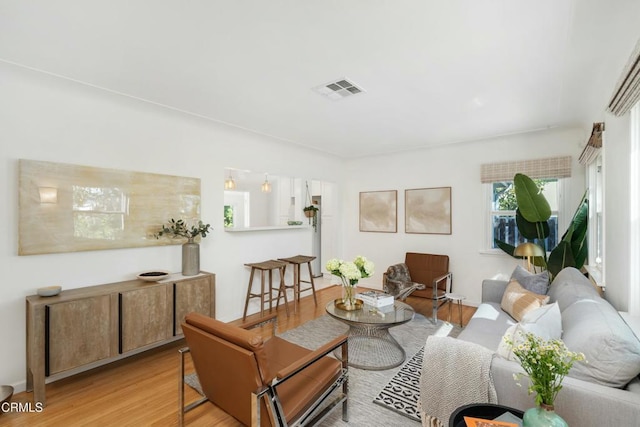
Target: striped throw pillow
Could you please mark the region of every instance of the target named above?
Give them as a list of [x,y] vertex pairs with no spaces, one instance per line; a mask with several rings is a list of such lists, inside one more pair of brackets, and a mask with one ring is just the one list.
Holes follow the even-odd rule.
[[517,321],[520,321],[527,312],[546,304],[549,300],[549,296],[534,293],[523,288],[517,280],[511,280],[508,285],[503,295],[501,303],[501,308]]

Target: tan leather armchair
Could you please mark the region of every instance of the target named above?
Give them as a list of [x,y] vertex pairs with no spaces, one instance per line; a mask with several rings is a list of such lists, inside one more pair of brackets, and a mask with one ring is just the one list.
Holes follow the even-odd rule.
[[404,263],[391,266],[383,276],[383,290],[403,300],[409,295],[432,299],[433,303],[432,320],[437,322],[437,310],[446,300],[445,294],[451,292],[452,276],[449,270],[449,257],[445,255],[406,252]]
[[[184,413],[206,400],[210,401],[247,426],[297,426],[317,424],[333,409],[342,403],[342,419],[348,421],[347,391],[348,353],[346,336],[340,336],[313,352],[276,336],[264,339],[258,333],[244,329],[271,321],[275,322],[275,314],[239,327],[230,325],[197,313],[190,313],[182,325],[188,347],[180,350],[181,354],[179,413],[179,424],[183,425]],[[200,401],[184,406],[184,356],[189,351],[205,397]],[[326,355],[341,346],[342,362]]]

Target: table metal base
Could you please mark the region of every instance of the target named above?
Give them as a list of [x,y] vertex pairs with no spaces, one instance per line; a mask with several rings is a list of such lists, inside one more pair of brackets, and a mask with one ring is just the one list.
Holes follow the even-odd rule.
[[[355,325],[351,324],[348,333],[348,344],[349,356],[348,365],[356,368],[368,370],[386,370],[399,366],[405,361],[406,355],[404,350],[389,332],[390,325]],[[337,349],[333,354],[341,361],[341,353]]]

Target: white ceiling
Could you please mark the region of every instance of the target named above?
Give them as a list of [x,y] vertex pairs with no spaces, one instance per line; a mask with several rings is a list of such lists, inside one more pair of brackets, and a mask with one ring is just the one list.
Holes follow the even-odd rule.
[[[638,37],[640,2],[631,0],[323,0],[186,0],[42,0],[38,1],[0,0],[0,60],[41,70],[344,157],[369,155],[478,139],[557,126],[584,124],[599,120],[592,109],[602,110],[612,89],[608,78],[619,73]],[[334,102],[311,90],[317,86],[346,77],[366,92]]]

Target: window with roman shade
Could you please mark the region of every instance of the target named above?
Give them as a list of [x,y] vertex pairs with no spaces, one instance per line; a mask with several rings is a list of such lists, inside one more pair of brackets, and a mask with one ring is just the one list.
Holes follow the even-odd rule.
[[515,246],[525,241],[524,237],[520,235],[516,223],[516,204],[513,183],[513,178],[516,173],[522,173],[533,179],[540,188],[551,207],[552,215],[549,220],[550,234],[547,240],[547,247],[555,247],[559,238],[558,233],[558,215],[560,200],[560,194],[562,190],[561,178],[571,177],[572,156],[557,157],[485,164],[481,165],[481,182],[485,184],[488,204],[487,213],[487,249],[491,250],[496,249],[495,239],[508,243]]
[[602,148],[602,135],[604,131],[605,127],[603,122],[593,124],[592,133],[579,158],[579,164],[587,166],[592,164],[599,155]]
[[622,116],[630,111],[633,106],[640,100],[640,39],[636,45],[623,71],[619,80],[616,85],[612,96],[608,106],[607,110],[617,116]]
[[485,164],[481,165],[481,183],[489,183],[499,181],[512,181],[515,174],[520,173],[524,174],[533,179],[556,178],[565,178],[571,176],[571,156],[565,156],[561,157],[556,157],[528,160],[504,162]]

